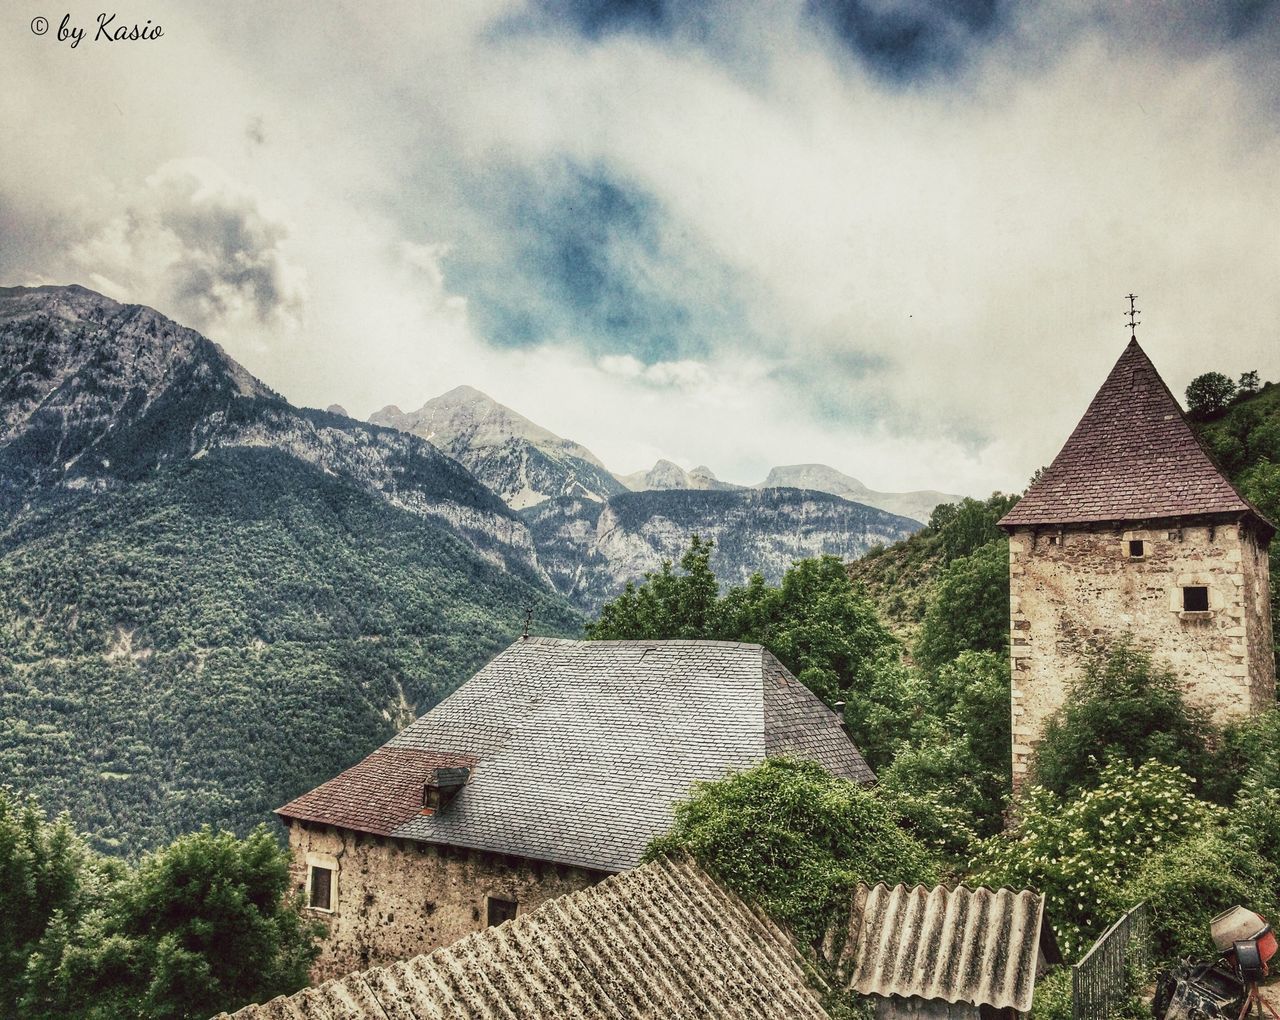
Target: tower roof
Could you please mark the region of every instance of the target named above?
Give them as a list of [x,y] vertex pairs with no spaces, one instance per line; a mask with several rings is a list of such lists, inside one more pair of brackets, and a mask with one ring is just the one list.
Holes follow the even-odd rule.
[[1000,522],[1002,527],[1155,519],[1210,514],[1250,514],[1271,527],[1237,491],[1219,469],[1192,428],[1176,400],[1137,341],[1131,340],[1058,455],[1013,509]]

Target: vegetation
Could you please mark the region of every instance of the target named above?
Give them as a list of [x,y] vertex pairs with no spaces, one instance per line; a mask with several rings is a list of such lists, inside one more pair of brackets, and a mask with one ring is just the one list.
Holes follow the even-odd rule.
[[1227,376],[1219,372],[1209,372],[1196,377],[1188,386],[1185,394],[1189,413],[1193,418],[1204,420],[1220,413],[1228,407],[1236,392],[1236,384]]
[[1214,764],[1209,748],[1215,734],[1205,713],[1184,703],[1171,670],[1154,667],[1150,656],[1125,640],[1104,654],[1094,654],[1060,712],[1048,720],[1034,762],[1034,781],[1063,797],[1095,786],[1105,768],[1117,760],[1136,765],[1151,760],[1175,766],[1195,779],[1198,790],[1209,778]]
[[207,823],[244,834],[273,809],[363,757],[417,713],[428,709],[519,633],[525,605],[542,633],[573,633],[579,620],[559,599],[489,564],[446,531],[288,457],[268,450],[224,450],[106,493],[40,501],[8,522],[0,538],[0,772],[55,810],[67,809],[97,850],[135,854]]
[[[909,538],[886,548],[878,547],[847,566],[851,576],[867,593],[883,614],[888,625],[910,646],[916,639],[938,584],[946,568],[956,560],[970,556],[991,542],[1001,543],[1007,552],[1004,534],[995,524],[1017,502],[1017,497],[997,493],[986,500],[965,499],[956,504],[942,504],[935,508],[926,527]],[[1008,599],[1007,569],[1004,581],[987,596]]]
[[651,844],[647,856],[688,851],[737,893],[760,905],[809,944],[818,943],[831,925],[848,919],[852,893],[858,882],[933,883],[938,875],[928,852],[899,828],[892,813],[869,790],[833,777],[815,763],[771,758],[752,769],[715,782],[698,784],[692,797],[677,807],[674,829]]
[[297,990],[306,983],[308,969],[317,952],[318,927],[303,921],[296,895],[288,898],[288,857],[264,825],[243,840],[205,828],[143,858],[134,869],[94,854],[64,815],[50,822],[33,799],[0,787],[0,870],[7,882],[0,889],[0,908],[9,923],[1,934],[0,1013],[42,1020],[117,1018],[188,1020]]

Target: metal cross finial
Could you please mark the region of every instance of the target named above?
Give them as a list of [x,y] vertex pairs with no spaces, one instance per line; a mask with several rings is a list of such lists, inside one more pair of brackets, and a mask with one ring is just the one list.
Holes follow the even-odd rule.
[[527,605],[525,611],[525,615],[522,639],[529,639],[533,613],[534,610],[532,605]]
[[1136,295],[1132,293],[1126,296],[1130,304],[1130,309],[1128,313],[1128,325],[1131,331],[1131,339],[1136,339],[1136,326],[1141,322],[1136,317],[1141,311],[1135,308]]

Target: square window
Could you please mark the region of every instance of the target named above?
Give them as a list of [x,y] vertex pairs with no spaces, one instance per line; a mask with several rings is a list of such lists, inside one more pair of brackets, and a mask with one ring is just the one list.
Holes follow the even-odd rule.
[[493,897],[487,897],[487,926],[496,926],[516,917],[518,904],[514,901]]
[[1183,590],[1183,609],[1187,612],[1209,612],[1209,605],[1208,588],[1204,586],[1185,586]]
[[312,865],[310,873],[308,905],[314,909],[331,910],[332,870],[328,868]]
[[1129,550],[1129,556],[1132,558],[1143,558],[1145,546],[1143,540],[1132,540],[1128,542]]

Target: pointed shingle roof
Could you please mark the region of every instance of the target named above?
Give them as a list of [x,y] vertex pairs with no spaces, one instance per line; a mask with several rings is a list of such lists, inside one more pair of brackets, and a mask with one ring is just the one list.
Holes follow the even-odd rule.
[[1206,451],[1176,400],[1137,341],[1132,339],[1056,458],[999,524],[1004,527],[1157,519],[1210,514],[1249,514],[1264,520],[1234,488]]
[[[866,785],[876,777],[842,728],[841,720],[760,645],[698,640],[642,641],[583,641],[530,637],[512,644],[458,690],[362,762],[277,810],[282,816],[422,842],[470,848],[613,872],[637,866],[648,843],[671,826],[675,804],[690,795],[692,784],[749,768],[772,756],[793,756],[815,761],[837,777]],[[442,813],[420,814],[423,783],[440,766],[471,766],[470,781]]]
[[452,945],[400,963],[347,976],[213,1020],[385,1020],[389,1018],[447,1017],[459,1020],[508,1020],[537,1017],[547,1020],[629,1020],[640,1016],[677,1020],[828,1020],[802,955],[786,933],[711,878],[693,862],[662,859],[547,903],[499,926],[472,933]]

